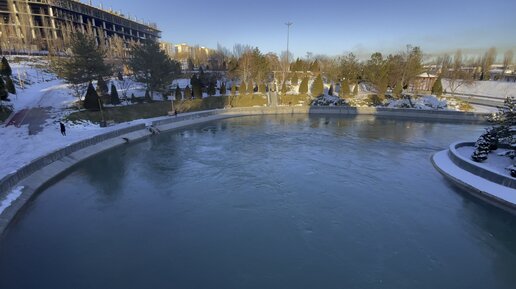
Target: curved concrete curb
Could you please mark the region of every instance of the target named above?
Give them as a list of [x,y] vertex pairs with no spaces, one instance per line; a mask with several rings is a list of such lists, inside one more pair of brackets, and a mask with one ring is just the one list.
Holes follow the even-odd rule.
[[[82,161],[99,153],[125,143],[124,138],[136,140],[145,138],[152,134],[146,129],[144,124],[140,124],[96,136],[92,138],[75,143],[36,160],[0,180],[0,202],[6,199],[11,189],[15,187],[21,188],[22,194],[6,208],[0,215],[0,236],[28,201],[49,182],[63,174]],[[461,121],[471,123],[480,123],[485,122],[486,114],[465,113],[449,111],[436,111],[409,109],[368,108],[334,107],[293,107],[281,106],[279,107],[261,107],[224,109],[181,114],[152,122],[152,125],[163,131],[178,129],[197,124],[227,118],[250,115],[291,114],[325,114],[355,116],[360,115],[370,115],[382,117],[417,119],[428,121]]]
[[475,162],[464,156],[459,153],[457,149],[464,147],[473,147],[476,143],[468,142],[457,142],[450,145],[449,150],[449,157],[456,165],[469,172],[476,175],[495,183],[514,189],[516,189],[516,178],[507,175],[507,176],[495,171],[485,167],[478,166]]
[[516,214],[516,190],[488,180],[469,171],[457,165],[450,156],[449,150],[444,150],[433,155],[431,159],[433,165],[444,177],[457,186],[474,196],[490,204],[505,210],[514,214]]

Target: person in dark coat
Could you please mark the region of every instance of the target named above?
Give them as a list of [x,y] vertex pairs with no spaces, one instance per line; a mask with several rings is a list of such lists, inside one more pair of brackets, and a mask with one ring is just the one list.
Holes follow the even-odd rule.
[[66,136],[66,128],[64,124],[65,123],[60,122],[60,130],[62,135],[65,136]]

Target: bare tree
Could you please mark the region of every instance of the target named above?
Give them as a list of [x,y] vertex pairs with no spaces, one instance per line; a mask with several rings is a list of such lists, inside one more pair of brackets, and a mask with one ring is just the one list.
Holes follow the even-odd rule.
[[491,47],[484,55],[482,59],[482,73],[481,80],[489,80],[490,78],[490,71],[491,67],[495,61],[497,52],[495,47]]
[[503,65],[503,69],[502,76],[505,76],[505,72],[509,67],[512,63],[513,59],[513,51],[511,50],[509,50],[505,52],[504,56]]
[[[473,72],[468,70],[464,69],[463,65],[464,61],[464,58],[461,50],[457,50],[453,58],[453,62],[449,63],[443,63],[443,72],[448,82],[449,87],[451,91],[452,96],[454,96],[457,89],[463,85],[468,86],[474,83]],[[445,57],[445,59],[449,60],[449,57]]]

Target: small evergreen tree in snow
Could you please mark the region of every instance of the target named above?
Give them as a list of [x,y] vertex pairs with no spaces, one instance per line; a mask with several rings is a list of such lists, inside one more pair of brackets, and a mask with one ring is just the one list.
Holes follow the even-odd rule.
[[188,85],[185,87],[184,94],[184,99],[188,99],[192,98],[193,94],[192,96],[192,92],[189,86]]
[[490,151],[490,143],[485,137],[485,135],[481,135],[480,137],[475,144],[475,150],[471,157],[475,162],[482,162],[486,160]]
[[5,84],[1,76],[0,79],[0,100],[7,100],[8,96],[8,93],[6,89]]
[[182,95],[181,89],[180,89],[179,85],[177,85],[175,91],[175,100],[181,100],[183,96]]
[[293,75],[291,79],[291,84],[293,85],[297,85],[299,81],[299,79],[297,73],[293,73]]
[[311,89],[312,95],[313,97],[317,97],[323,94],[324,92],[324,88],[323,81],[321,75],[318,75],[313,84],[312,85],[312,91]]
[[287,93],[287,86],[286,81],[284,81],[281,88],[281,93],[282,95],[286,95]]
[[192,87],[193,97],[195,98],[202,99],[203,95],[202,88],[200,81],[198,81],[194,83],[193,82]]
[[307,94],[308,92],[308,77],[305,77],[301,82],[300,86],[299,87],[299,93],[302,94]]
[[238,90],[240,95],[242,95],[246,94],[247,89],[246,85],[244,81],[242,81]]
[[208,96],[214,96],[216,93],[216,86],[214,82],[212,81],[210,81],[208,87],[208,91],[207,89]]
[[237,88],[235,84],[233,83],[231,87],[231,92],[230,90],[231,95],[236,95],[237,91]]
[[111,104],[116,105],[120,104],[120,100],[116,86],[112,83],[111,86],[110,100]]
[[90,82],[87,88],[87,91],[84,100],[84,108],[88,110],[92,110],[95,111],[100,110],[101,105],[101,101],[92,83]]
[[14,94],[16,94],[16,89],[14,84],[10,76],[7,76],[6,83],[5,82],[6,89],[9,93]]
[[220,89],[220,95],[224,96],[225,94],[226,96],[227,92],[226,83],[224,82],[222,82]]
[[437,96],[440,97],[442,95],[443,91],[442,83],[440,75],[436,80],[432,87],[431,92],[432,94]]
[[339,94],[340,98],[345,98],[349,96],[350,94],[350,90],[349,83],[347,79],[344,79],[341,83],[340,90]]
[[329,90],[328,89],[328,94],[329,96],[333,96],[333,92],[334,88],[333,90],[333,84],[331,84]]
[[2,57],[0,64],[0,75],[7,77],[13,76],[12,75],[12,70],[6,58],[4,57]]
[[117,79],[120,81],[123,81],[124,79],[123,74],[119,71],[117,75]]
[[311,65],[310,67],[310,71],[314,73],[320,72],[320,69],[318,60],[315,60]]

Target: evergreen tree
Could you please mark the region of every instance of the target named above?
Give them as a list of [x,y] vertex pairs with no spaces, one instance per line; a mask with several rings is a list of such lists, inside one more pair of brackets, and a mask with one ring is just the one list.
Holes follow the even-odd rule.
[[116,105],[120,104],[120,100],[116,86],[112,83],[111,86],[110,100],[111,104]]
[[441,77],[439,76],[433,85],[431,91],[432,94],[437,96],[440,97],[442,95],[443,91],[442,83],[441,81]]
[[184,99],[188,99],[192,98],[193,94],[192,96],[192,92],[189,86],[188,85],[185,87],[184,94]]
[[328,89],[328,94],[329,96],[333,96],[333,92],[334,88],[333,89],[333,84],[331,84],[329,90]]
[[403,85],[401,81],[399,81],[395,86],[393,90],[393,95],[398,99],[400,99],[402,95],[403,89]]
[[139,44],[134,45],[131,50],[131,56],[129,60],[129,67],[134,73],[136,80],[146,84],[146,89],[150,91],[151,95],[155,91],[165,94],[169,91],[169,87],[173,80],[179,77],[181,73],[181,65],[176,61],[171,59],[160,47],[158,42],[150,40],[146,40]]
[[1,76],[0,79],[0,100],[5,101],[3,100],[7,100],[8,96],[8,93],[6,89],[5,84]]
[[214,82],[212,81],[210,81],[207,92],[210,97],[215,95],[216,93],[216,86]]
[[321,75],[318,75],[313,84],[311,92],[313,97],[317,97],[323,94],[324,92],[324,86],[323,81]]
[[175,100],[182,100],[182,98],[183,96],[180,88],[179,85],[177,85],[175,91]]
[[12,75],[12,70],[6,58],[4,57],[2,57],[0,64],[0,75],[7,77],[13,76]]
[[220,95],[224,96],[225,94],[226,96],[227,92],[226,83],[224,82],[222,82],[220,89]]
[[475,144],[475,148],[476,148],[472,156],[470,157],[476,162],[481,162],[486,160],[490,151],[490,144],[488,140],[486,140],[485,135],[480,136],[480,137]]
[[254,84],[252,80],[250,80],[247,86],[247,90],[248,94],[253,94],[254,92]]
[[340,98],[347,98],[350,94],[350,90],[349,83],[347,79],[344,79],[341,83],[340,90],[339,94]]
[[193,87],[197,84],[199,83],[199,79],[198,79],[196,74],[193,74],[190,80],[190,85]]
[[231,95],[236,95],[237,91],[237,88],[235,84],[233,83],[231,87]]
[[308,92],[308,77],[305,77],[301,82],[300,86],[299,87],[299,93],[302,94],[307,94]]
[[246,85],[244,81],[242,81],[238,90],[239,90],[239,94],[242,95],[246,94],[247,90]]
[[263,83],[261,83],[258,88],[258,92],[262,94],[265,94],[266,92],[266,85]]
[[104,81],[103,77],[99,76],[98,79],[97,84],[97,88],[96,90],[98,95],[100,96],[104,96],[108,94],[108,86],[106,82]]
[[316,73],[320,72],[320,69],[318,60],[316,60],[311,64],[310,69],[310,71],[314,73]]
[[204,70],[201,65],[201,67],[198,69],[200,70],[199,75],[199,81],[202,89],[206,88],[209,84],[208,76],[205,74]]
[[133,103],[137,102],[136,101],[136,98],[134,94],[135,93],[132,93],[130,98],[130,102]]
[[299,81],[297,73],[294,73],[291,79],[291,84],[293,85],[297,85]]
[[200,81],[197,81],[192,84],[192,89],[193,97],[195,98],[202,99],[203,96],[202,89]]
[[119,81],[123,81],[124,80],[123,75],[120,71],[119,71],[117,75],[117,77]]
[[359,91],[358,86],[359,88],[359,84],[357,83],[356,83],[353,90],[353,96],[357,96]]
[[100,110],[101,106],[101,101],[92,83],[93,82],[89,82],[84,100],[84,108],[88,110],[92,110],[95,111]]
[[286,81],[284,81],[281,88],[281,93],[282,95],[286,95],[288,91],[287,90],[287,86]]
[[16,89],[14,84],[10,76],[7,76],[7,79],[5,85],[7,91],[12,94],[16,94]]

